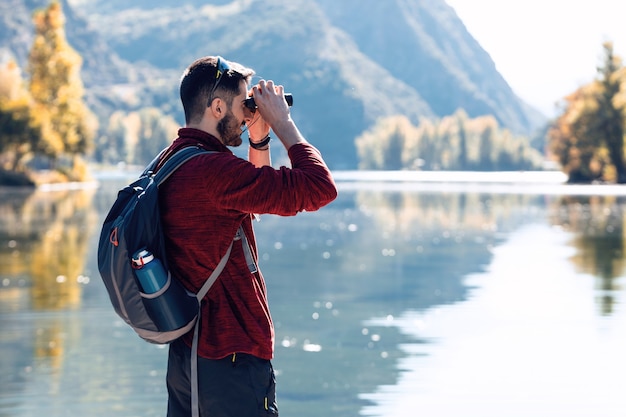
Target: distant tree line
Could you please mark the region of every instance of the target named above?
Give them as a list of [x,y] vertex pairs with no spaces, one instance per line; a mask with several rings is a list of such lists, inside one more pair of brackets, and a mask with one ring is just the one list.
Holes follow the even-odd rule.
[[542,168],[543,154],[530,146],[528,139],[514,135],[509,131],[500,127],[493,116],[486,116],[470,119],[462,109],[438,121],[424,120],[415,127],[405,116],[395,116],[379,120],[377,124],[356,139],[356,143],[360,169],[387,170],[417,169],[422,170],[472,170],[476,171],[517,170],[534,170]]
[[561,165],[564,172],[568,174],[570,182],[585,183],[596,181],[626,183],[626,164],[624,160],[624,137],[626,125],[626,71],[620,58],[614,54],[612,42],[606,42],[603,46],[604,53],[601,64],[597,69],[597,78],[589,84],[583,86],[565,98],[562,113],[552,125],[548,134],[551,154]]
[[176,137],[179,124],[170,116],[166,116],[158,109],[149,107],[130,112],[117,111],[110,116],[107,127],[102,128],[96,142],[96,148],[92,158],[97,162],[106,164],[147,165],[160,151],[171,143],[172,139]]

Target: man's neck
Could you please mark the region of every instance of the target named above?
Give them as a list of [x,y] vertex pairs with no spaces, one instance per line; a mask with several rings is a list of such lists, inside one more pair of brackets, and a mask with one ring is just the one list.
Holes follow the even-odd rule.
[[209,134],[222,141],[221,136],[218,132],[215,124],[213,124],[206,120],[206,118],[199,123],[189,123],[184,127],[200,130],[205,132]]

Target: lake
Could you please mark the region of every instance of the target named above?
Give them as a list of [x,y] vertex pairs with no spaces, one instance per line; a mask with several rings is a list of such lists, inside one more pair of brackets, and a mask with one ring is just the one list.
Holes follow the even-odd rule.
[[[320,415],[410,417],[623,416],[626,403],[622,390],[626,369],[626,303],[624,250],[626,202],[626,186],[565,186],[558,174],[386,173],[336,172],[340,193],[337,200],[322,210],[287,218],[264,215],[255,227],[276,330],[276,368],[279,410],[282,416],[316,417]],[[168,348],[144,343],[115,315],[97,271],[96,250],[101,224],[118,190],[131,178],[121,175],[100,179],[99,186],[72,189],[0,190],[0,416],[112,416],[165,416],[166,402],[165,373]]]

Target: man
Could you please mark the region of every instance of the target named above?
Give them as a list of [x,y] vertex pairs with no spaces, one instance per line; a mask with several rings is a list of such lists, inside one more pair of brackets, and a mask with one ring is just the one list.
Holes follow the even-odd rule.
[[[186,146],[197,146],[214,152],[195,157],[176,171],[160,189],[160,205],[170,269],[190,291],[196,293],[224,255],[241,224],[246,238],[236,238],[226,266],[202,303],[198,351],[198,391],[200,415],[207,417],[232,417],[277,416],[274,373],[270,361],[273,357],[274,329],[268,305],[264,278],[256,266],[257,250],[251,221],[254,214],[294,215],[299,212],[316,210],[336,199],[337,192],[332,177],[319,152],[304,139],[291,117],[282,86],[263,80],[249,90],[249,84],[254,71],[219,57],[205,57],[195,61],[183,74],[180,91],[186,122],[163,158]],[[169,417],[190,416],[190,369],[192,334],[188,334],[170,345],[167,380]],[[292,167],[275,169],[270,166],[270,128],[287,150]],[[249,131],[249,162],[236,156],[226,146],[241,146],[244,126]],[[258,108],[254,112],[243,103],[252,96]]]

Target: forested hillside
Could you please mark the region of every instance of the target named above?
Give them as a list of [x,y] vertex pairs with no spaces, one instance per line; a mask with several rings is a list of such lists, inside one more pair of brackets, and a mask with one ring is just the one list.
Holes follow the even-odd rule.
[[[470,118],[491,114],[500,125],[516,134],[530,135],[545,122],[544,117],[521,101],[498,72],[489,56],[472,37],[450,7],[442,0],[391,0],[383,2],[368,0],[278,0],[190,1],[175,5],[168,1],[62,0],[68,41],[83,57],[82,75],[86,91],[86,101],[101,122],[96,157],[127,158],[114,152],[120,145],[108,140],[106,129],[112,129],[111,116],[116,112],[117,127],[130,123],[118,112],[169,115],[178,123],[183,123],[177,91],[179,77],[186,66],[198,56],[219,54],[257,69],[258,76],[279,82],[294,94],[295,101],[292,113],[305,135],[322,150],[330,166],[335,169],[353,169],[359,164],[354,140],[384,117],[402,115],[416,125],[423,118],[436,119],[451,115],[461,107]],[[0,5],[0,37],[4,58],[12,55],[24,69],[32,39],[32,11],[48,4],[46,0],[5,0]]]

